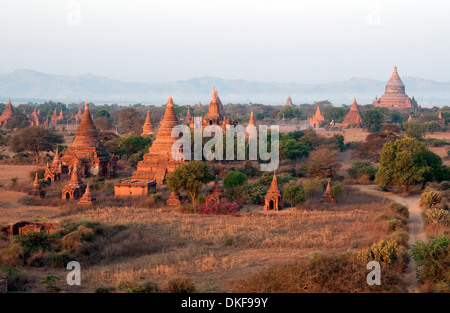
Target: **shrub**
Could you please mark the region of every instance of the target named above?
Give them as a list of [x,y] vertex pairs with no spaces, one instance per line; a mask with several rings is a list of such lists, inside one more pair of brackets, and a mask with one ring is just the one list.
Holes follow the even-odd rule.
[[121,292],[128,293],[156,293],[160,292],[160,291],[156,283],[150,281],[144,282],[136,282],[128,281],[124,280],[119,283],[118,288]]
[[25,234],[15,237],[15,241],[20,244],[23,248],[24,255],[28,255],[31,252],[42,250],[51,250],[51,238],[46,234],[42,232],[30,232]]
[[57,253],[53,254],[50,261],[51,261],[51,266],[54,268],[65,268],[68,263],[72,260],[72,256],[66,252],[59,252],[61,253]]
[[60,278],[56,276],[51,275],[43,278],[39,283],[40,284],[45,285],[46,292],[49,293],[58,293],[62,290],[57,286],[56,287],[55,282],[60,280]]
[[435,226],[437,231],[441,225],[447,225],[450,220],[450,213],[447,211],[442,209],[432,208],[434,209],[429,209],[424,212],[424,215],[426,222]]
[[442,181],[440,184],[440,189],[442,190],[446,190],[450,189],[450,181]]
[[402,221],[398,219],[394,218],[392,218],[387,221],[390,230],[393,231],[398,229],[401,228],[402,224]]
[[377,173],[378,169],[373,166],[370,162],[354,162],[351,168],[348,169],[348,172],[351,177],[355,179],[358,179],[364,176],[367,176],[372,182],[375,178],[375,174]]
[[17,242],[12,242],[7,248],[2,250],[0,256],[0,261],[3,262],[7,263],[14,266],[21,265],[24,257],[24,250],[21,244]]
[[396,202],[392,202],[394,203],[389,204],[388,208],[390,212],[391,212],[396,215],[400,216],[407,219],[409,216],[409,214],[408,207]]
[[266,193],[266,191],[262,189],[262,186],[258,184],[254,184],[252,185],[248,185],[246,190],[247,194],[247,204],[250,204],[259,205],[263,204],[264,197]]
[[405,230],[403,229],[399,229],[392,233],[391,238],[393,240],[400,246],[406,246],[407,243],[409,238],[409,233]]
[[429,208],[429,209],[434,207],[442,201],[442,196],[439,191],[430,191],[428,192],[424,192],[421,197],[422,204],[427,208]]
[[249,177],[251,177],[258,176],[259,172],[258,168],[254,167],[251,161],[247,160],[246,162],[245,160],[244,166],[242,170],[243,173]]
[[304,192],[305,190],[305,195],[308,199],[311,196],[323,195],[324,186],[323,181],[317,178],[312,178],[310,179],[304,179],[300,182],[303,187]]
[[233,292],[268,293],[322,293],[326,292],[339,293],[368,292],[382,291],[387,292],[398,292],[405,291],[405,286],[401,278],[401,274],[396,270],[395,266],[389,265],[383,267],[383,283],[379,286],[369,286],[366,281],[367,272],[366,267],[367,263],[363,263],[357,259],[353,253],[345,253],[336,255],[328,256],[317,254],[310,258],[301,259],[293,263],[281,265],[274,265],[247,278],[239,281],[234,285]]
[[449,285],[450,281],[450,278],[448,270],[450,266],[450,251],[449,247],[450,239],[449,235],[443,235],[439,236],[435,236],[430,238],[428,242],[419,241],[412,247],[412,256],[416,261],[419,267],[418,273],[419,277],[422,282],[428,281],[434,283],[443,282]]
[[343,195],[344,191],[344,186],[342,184],[338,183],[336,184],[334,184],[331,188],[331,195],[336,199]]
[[34,181],[35,180],[36,172],[38,175],[38,179],[41,180],[44,178],[45,169],[37,169],[39,170],[31,171],[29,172],[29,176],[30,180]]
[[102,285],[95,287],[94,292],[95,293],[109,293],[111,292],[111,288],[107,286],[102,284]]
[[289,185],[284,191],[283,195],[283,199],[291,203],[291,208],[295,205],[300,204],[306,201],[305,193],[304,190],[299,187],[295,185]]
[[234,203],[224,202],[219,203],[213,202],[203,203],[203,204],[191,207],[182,207],[181,210],[182,213],[188,213],[208,215],[235,215],[235,216],[239,215],[239,209],[238,205]]
[[397,259],[398,245],[394,240],[385,241],[383,240],[378,243],[373,244],[372,246],[358,253],[358,259],[364,263],[367,263],[371,261],[376,261],[382,264],[390,264],[394,263]]
[[163,289],[162,287],[163,292],[170,293],[192,293],[196,292],[196,288],[191,279],[190,279],[186,277],[178,276],[179,277],[174,277],[164,284]]
[[64,236],[61,240],[62,247],[63,249],[68,251],[73,252],[77,251],[81,246],[82,245],[82,241],[89,241],[93,240],[94,230],[83,225],[79,225],[76,231],[71,232]]

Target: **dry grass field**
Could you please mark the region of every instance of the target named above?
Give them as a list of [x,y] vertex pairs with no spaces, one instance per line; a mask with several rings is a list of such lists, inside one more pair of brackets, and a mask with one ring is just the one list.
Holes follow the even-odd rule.
[[[152,208],[140,206],[118,207],[101,205],[84,211],[70,211],[67,207],[24,205],[20,201],[27,193],[0,189],[0,224],[7,224],[23,220],[43,218],[49,221],[72,221],[89,220],[110,227],[122,226],[126,229],[117,237],[97,243],[101,261],[92,264],[88,261],[83,268],[83,285],[79,291],[91,292],[100,284],[115,287],[123,280],[140,281],[152,280],[161,283],[175,276],[188,276],[204,291],[230,291],[235,281],[274,264],[283,263],[309,255],[313,252],[334,253],[367,247],[385,235],[373,226],[373,218],[385,209],[380,198],[368,196],[356,192],[347,195],[339,205],[320,209],[310,206],[306,209],[288,209],[278,212],[263,212],[262,208],[253,208],[237,217],[227,216],[204,216],[179,213],[178,209],[163,206]],[[43,288],[36,284],[45,275],[57,275],[64,278],[65,270],[61,269],[24,267],[24,273],[29,281],[26,291],[39,291]],[[6,184],[13,177],[18,177],[22,184],[32,186],[27,174],[36,166],[9,166],[2,166],[2,177]],[[61,283],[62,290],[71,291],[65,284]]]
[[[83,283],[78,292],[92,292],[98,285],[105,285],[114,288],[123,280],[136,281],[155,281],[161,284],[171,278],[178,276],[186,276],[193,280],[201,291],[230,291],[236,281],[271,265],[284,263],[319,252],[331,254],[352,250],[360,250],[386,237],[386,231],[374,222],[374,217],[384,211],[388,203],[380,198],[349,190],[337,206],[326,207],[310,203],[302,209],[288,209],[278,212],[263,212],[261,207],[258,212],[244,213],[237,217],[229,216],[204,216],[179,213],[178,209],[163,206],[154,208],[138,206],[123,207],[99,206],[91,209],[80,211],[43,207],[39,211],[32,207],[25,207],[19,212],[28,212],[21,217],[47,217],[49,221],[85,221],[98,222],[105,227],[125,229],[111,238],[101,238],[94,243],[93,254],[80,260],[83,268]],[[35,284],[46,275],[56,275],[65,278],[66,270],[47,268],[37,269],[32,267],[26,269],[24,273],[29,281],[26,291],[39,291],[43,288]],[[68,292],[74,292],[63,282],[59,287]],[[6,216],[9,222],[13,217],[17,212]]]

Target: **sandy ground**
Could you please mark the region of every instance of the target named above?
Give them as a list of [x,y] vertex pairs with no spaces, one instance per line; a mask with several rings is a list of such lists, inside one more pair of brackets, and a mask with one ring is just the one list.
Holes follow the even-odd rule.
[[[420,195],[416,195],[403,198],[392,193],[384,192],[379,190],[378,186],[368,185],[356,185],[355,187],[361,191],[372,195],[381,196],[386,198],[408,206],[410,215],[408,221],[409,237],[408,246],[415,244],[417,240],[426,241],[425,224],[422,215],[422,211],[419,206],[420,199]],[[415,293],[419,292],[418,287],[416,264],[415,260],[411,258],[407,268],[405,279],[409,287],[408,290],[411,293]]]
[[30,181],[29,176],[29,172],[30,172],[39,168],[41,168],[44,166],[34,165],[0,165],[0,185],[7,185],[11,182],[11,178],[16,177],[18,178],[18,182],[29,181]]
[[58,207],[38,206],[25,206],[19,203],[18,200],[23,197],[28,195],[25,193],[12,191],[0,190],[0,224],[8,224],[16,222],[25,220],[30,221],[37,217],[50,219],[58,213]]
[[[31,220],[36,217],[49,218],[57,213],[58,209],[54,207],[40,206],[25,206],[19,203],[19,199],[28,195],[26,193],[6,190],[0,188],[0,224],[7,224],[17,222],[23,220]],[[18,178],[18,182],[29,182],[31,190],[32,182],[29,178],[29,172],[41,167],[34,165],[0,165],[0,185],[8,186],[11,182],[11,178],[16,177]]]

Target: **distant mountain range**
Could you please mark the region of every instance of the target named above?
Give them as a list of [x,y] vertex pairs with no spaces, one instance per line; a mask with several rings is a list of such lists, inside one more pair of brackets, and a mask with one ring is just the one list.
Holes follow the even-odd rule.
[[[389,72],[385,81],[354,77],[346,81],[315,84],[284,83],[251,81],[236,79],[227,79],[212,77],[203,77],[171,82],[152,83],[124,82],[90,74],[76,76],[54,75],[28,70],[17,70],[11,73],[0,75],[0,101],[6,101],[10,96],[12,103],[49,100],[67,102],[75,102],[88,101],[98,103],[116,103],[120,104],[137,103],[161,105],[172,95],[176,104],[197,104],[199,100],[204,104],[209,103],[213,86],[215,86],[223,103],[241,103],[284,104],[289,94],[294,104],[309,103],[316,101],[328,99],[335,105],[350,104],[355,96],[360,104],[371,103],[375,96],[380,96],[384,93],[385,85],[389,77]],[[414,96],[421,106],[441,105],[450,105],[450,83],[446,83],[412,77],[402,77],[407,93],[410,97]]]

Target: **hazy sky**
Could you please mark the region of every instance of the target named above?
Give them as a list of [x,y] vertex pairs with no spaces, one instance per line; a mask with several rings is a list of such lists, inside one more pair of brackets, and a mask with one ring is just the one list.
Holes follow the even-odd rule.
[[396,64],[401,76],[414,76],[443,81],[450,81],[450,1],[393,0],[379,1],[357,0],[353,1],[325,0],[320,1],[256,0],[88,0],[71,1],[57,0],[0,0],[0,73],[7,73],[19,69],[29,69],[54,74],[77,75],[87,73],[128,81],[141,81],[145,82],[170,81],[206,76],[266,81],[313,83],[343,80],[356,76],[387,80]]

